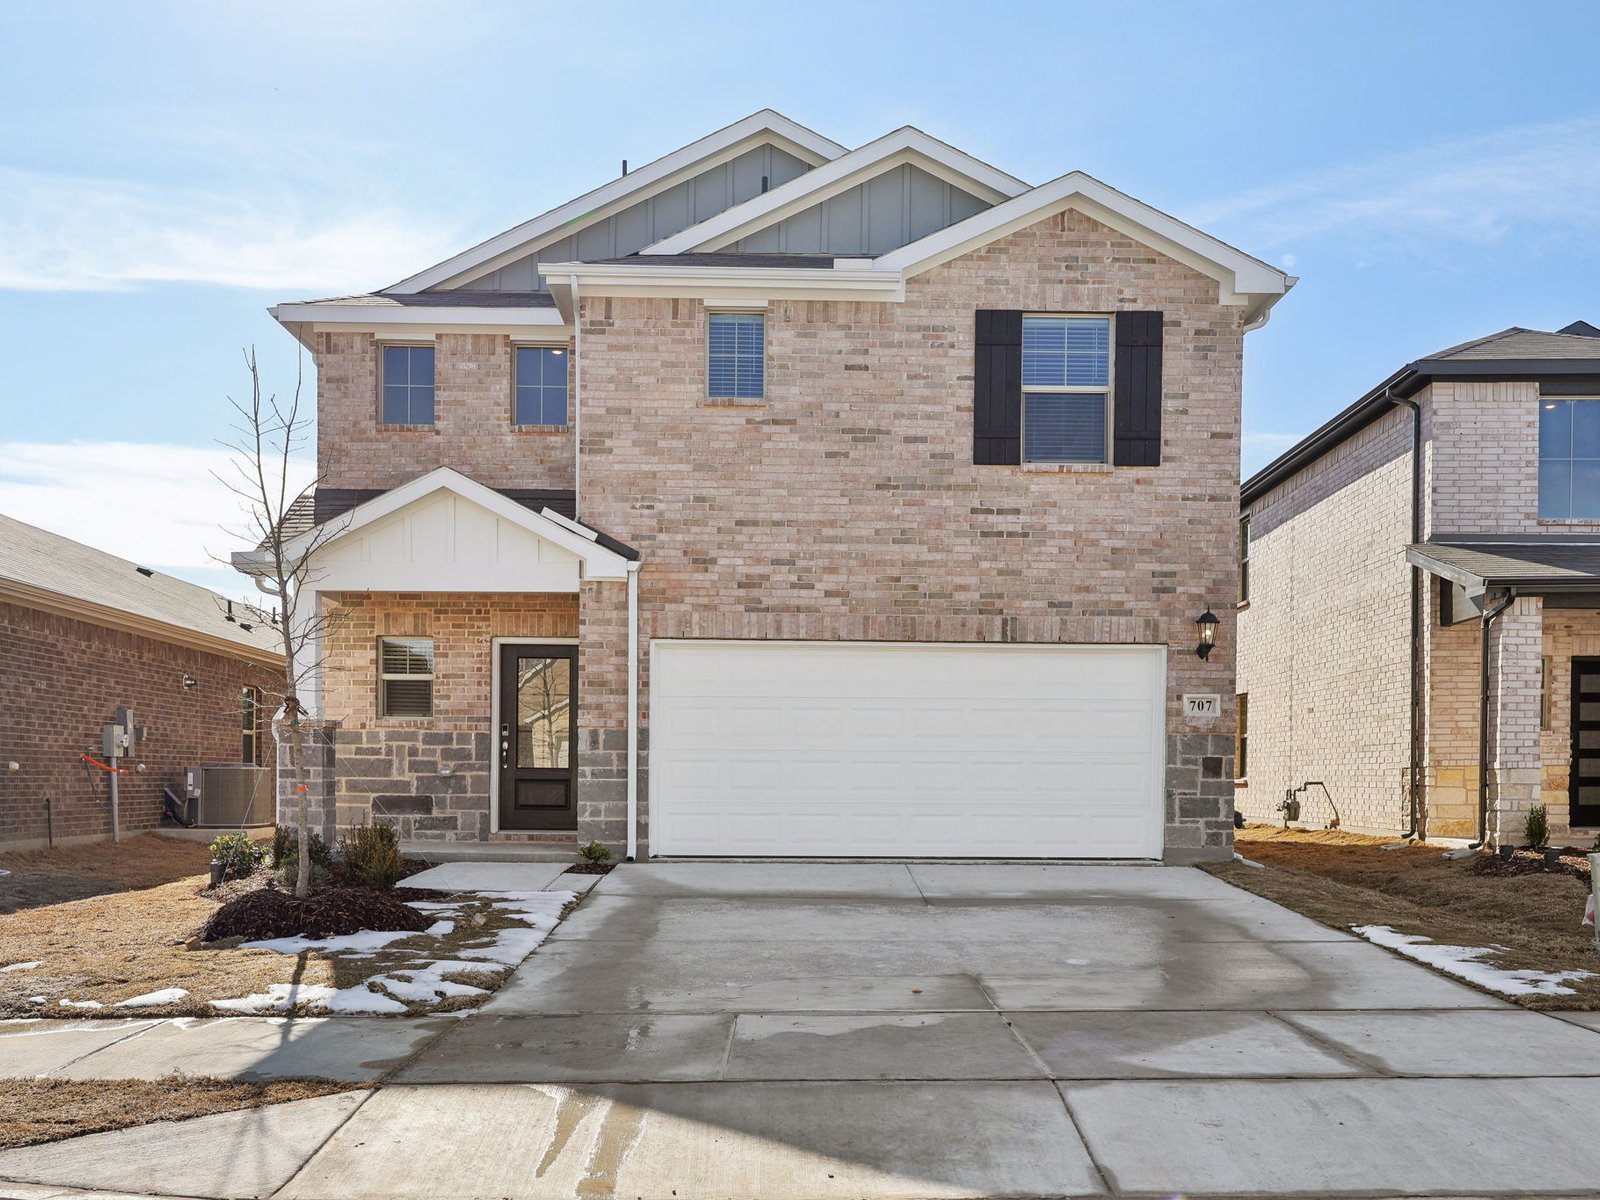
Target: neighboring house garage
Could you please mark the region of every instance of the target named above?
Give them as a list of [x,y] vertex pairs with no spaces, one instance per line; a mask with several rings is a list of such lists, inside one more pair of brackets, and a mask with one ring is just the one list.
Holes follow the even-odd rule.
[[966,644],[656,641],[652,644],[652,837],[657,852],[670,855],[1020,857],[1160,857],[1162,845],[1163,648]]

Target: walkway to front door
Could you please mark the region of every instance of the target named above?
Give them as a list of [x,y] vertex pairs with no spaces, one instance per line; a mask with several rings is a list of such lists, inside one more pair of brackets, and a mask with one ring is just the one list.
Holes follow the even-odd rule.
[[510,642],[499,646],[499,691],[497,713],[499,744],[499,830],[573,830],[577,827],[573,767],[575,756],[577,689],[577,646]]

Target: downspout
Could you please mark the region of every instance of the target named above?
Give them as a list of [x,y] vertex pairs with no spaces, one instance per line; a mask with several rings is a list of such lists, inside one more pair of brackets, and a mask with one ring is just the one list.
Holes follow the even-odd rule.
[[581,384],[582,366],[581,343],[581,324],[579,308],[579,278],[574,273],[570,278],[570,299],[573,317],[573,376],[572,421],[574,452],[574,486],[573,513],[575,521],[581,519],[580,489],[581,467]]
[[1489,734],[1490,682],[1489,661],[1491,624],[1511,606],[1516,597],[1515,589],[1507,589],[1503,600],[1493,609],[1487,608],[1487,595],[1480,623],[1480,718],[1478,768],[1478,839],[1469,845],[1469,849],[1481,849],[1487,842]]
[[627,820],[626,861],[636,861],[638,849],[638,693],[639,671],[638,600],[639,561],[632,561],[626,565],[627,609],[627,751],[626,796]]
[[[1423,665],[1422,639],[1423,629],[1422,605],[1424,592],[1423,568],[1413,565],[1410,574],[1410,705],[1408,813],[1407,827],[1400,837],[1407,839],[1419,836],[1420,814],[1419,796],[1422,785],[1422,687]],[[1411,544],[1420,544],[1423,540],[1423,520],[1422,417],[1420,407],[1415,401],[1394,396],[1391,388],[1388,397],[1391,403],[1410,408],[1412,416],[1412,461]]]

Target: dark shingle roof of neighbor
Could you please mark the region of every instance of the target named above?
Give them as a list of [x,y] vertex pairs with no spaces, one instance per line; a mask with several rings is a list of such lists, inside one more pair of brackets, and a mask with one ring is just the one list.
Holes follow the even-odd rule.
[[303,304],[335,304],[362,307],[388,308],[409,307],[554,308],[554,298],[547,292],[466,291],[456,290],[418,293],[377,293],[323,298],[292,302]]
[[1495,334],[1442,350],[1418,360],[1419,365],[1446,361],[1561,360],[1588,359],[1600,361],[1600,339],[1592,335],[1565,332],[1551,333],[1518,327],[1514,327]]
[[[233,607],[237,622],[227,621],[228,599],[206,588],[153,570],[148,576],[136,563],[0,514],[0,577],[41,591],[168,625],[179,631],[191,631],[232,642],[241,647],[276,655],[280,648],[279,632],[258,612],[235,600]],[[253,626],[245,631],[239,622]]]
[[1392,410],[1391,396],[1409,397],[1433,378],[1474,379],[1542,379],[1548,377],[1600,377],[1600,329],[1583,321],[1576,321],[1554,333],[1515,327],[1430,354],[1406,365],[1243,482],[1240,505],[1248,505]]
[[1479,586],[1516,586],[1530,589],[1573,587],[1589,590],[1600,589],[1600,539],[1558,534],[1545,537],[1464,539],[1439,540],[1408,547],[1408,560],[1454,582]]

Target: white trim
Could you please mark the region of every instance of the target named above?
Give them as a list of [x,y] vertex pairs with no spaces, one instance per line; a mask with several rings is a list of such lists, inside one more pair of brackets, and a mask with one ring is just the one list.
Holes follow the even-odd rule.
[[1251,306],[1253,320],[1293,286],[1295,278],[1119,191],[1079,171],[1075,171],[876,259],[876,269],[916,275],[1066,209],[1075,209],[1218,280],[1220,303]]
[[628,566],[627,589],[627,727],[626,806],[627,815],[626,856],[631,862],[637,859],[638,847],[639,660],[638,586],[641,563],[632,561]]
[[778,299],[904,300],[904,284],[899,272],[856,268],[772,268],[692,266],[652,266],[648,262],[642,265],[627,263],[584,264],[580,263],[548,264],[550,289],[562,311],[571,311],[570,289],[577,282],[586,295],[697,298],[713,297],[730,306],[759,308]]
[[[442,466],[354,507],[340,517],[303,533],[284,546],[287,559],[297,561],[309,552],[319,552],[344,537],[390,515],[409,504],[444,489],[575,555],[580,561],[583,579],[624,580],[628,559],[542,513],[535,512],[451,468]],[[234,552],[231,564],[245,574],[257,574],[269,565],[265,551]],[[463,590],[475,590],[464,583]],[[402,582],[394,590],[404,590]]]
[[756,145],[770,142],[816,167],[846,154],[846,148],[770,109],[764,109],[647,164],[425,270],[382,290],[391,293],[417,292],[455,284],[461,275],[485,273],[536,248],[531,244],[553,232],[563,237],[614,213],[620,206],[637,202],[677,184],[682,178],[725,161]]
[[569,529],[573,532],[591,542],[596,542],[598,538],[598,532],[587,527],[574,520],[570,519],[550,508],[547,507],[541,510],[541,515]]
[[[489,781],[489,831],[492,835],[500,832],[499,817],[499,766],[500,758],[497,745],[501,695],[500,680],[500,647],[505,644],[578,645],[580,639],[573,637],[490,636],[491,671],[490,726],[491,747]],[[576,788],[576,764],[574,764],[574,788]],[[581,713],[581,691],[579,701]]]
[[641,254],[672,254],[716,250],[777,223],[879,175],[905,164],[914,165],[995,205],[1028,190],[1026,183],[910,126],[905,126],[773,189],[642,249]]
[[381,306],[331,301],[283,303],[268,309],[269,314],[281,323],[310,322],[320,325],[365,328],[415,325],[453,328],[459,326],[486,326],[510,331],[535,327],[542,329],[565,327],[566,321],[555,307],[507,307],[438,305]]

